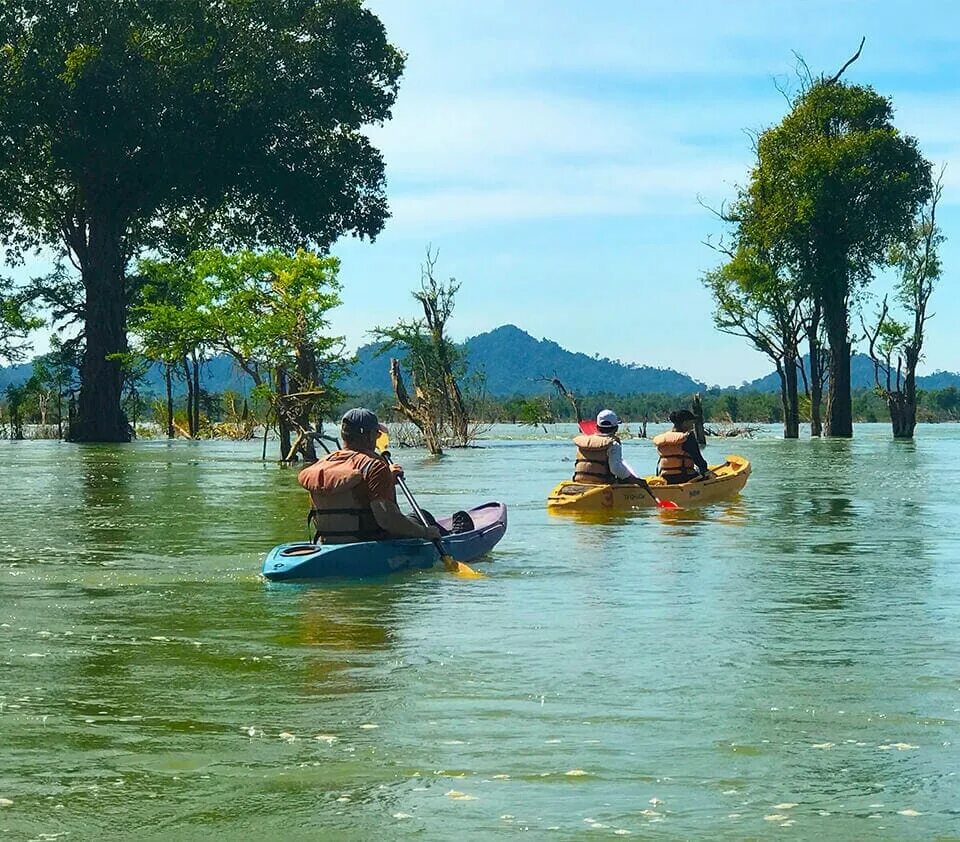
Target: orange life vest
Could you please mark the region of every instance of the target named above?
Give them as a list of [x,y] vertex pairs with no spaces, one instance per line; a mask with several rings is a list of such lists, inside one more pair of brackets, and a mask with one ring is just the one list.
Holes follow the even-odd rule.
[[682,449],[692,432],[679,432],[671,430],[653,437],[652,442],[657,448],[659,456],[658,469],[658,475],[666,478],[680,476],[691,478],[697,476],[694,459]]
[[373,513],[365,482],[369,470],[376,462],[375,457],[349,450],[341,450],[333,453],[301,471],[297,481],[310,492],[311,508],[306,521],[315,525],[314,543],[339,544],[384,539],[388,534],[378,524]]
[[590,436],[581,434],[572,440],[577,447],[575,467],[573,478],[573,482],[601,484],[616,482],[617,478],[610,470],[608,456],[609,447],[620,441],[616,436],[595,434]]

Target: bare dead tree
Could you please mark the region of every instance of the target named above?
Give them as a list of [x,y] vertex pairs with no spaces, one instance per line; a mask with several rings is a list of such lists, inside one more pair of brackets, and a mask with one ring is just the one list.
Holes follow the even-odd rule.
[[415,426],[419,429],[424,439],[425,444],[430,453],[437,455],[442,453],[441,437],[437,416],[429,402],[420,389],[416,390],[413,399],[409,396],[402,375],[399,360],[393,357],[390,361],[390,375],[396,402],[396,409]]

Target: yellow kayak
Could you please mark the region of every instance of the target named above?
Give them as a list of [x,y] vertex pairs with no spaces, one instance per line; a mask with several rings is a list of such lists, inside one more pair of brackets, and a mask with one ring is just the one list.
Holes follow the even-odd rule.
[[[701,506],[729,498],[735,495],[744,487],[751,472],[750,462],[742,456],[729,455],[724,463],[709,467],[716,476],[710,479],[672,485],[667,485],[661,477],[651,476],[645,478],[654,496],[660,499],[672,501],[683,508]],[[547,508],[553,511],[594,512],[613,511],[655,506],[655,500],[639,485],[619,484],[615,485],[575,483],[569,480],[560,483],[553,489],[547,499]]]

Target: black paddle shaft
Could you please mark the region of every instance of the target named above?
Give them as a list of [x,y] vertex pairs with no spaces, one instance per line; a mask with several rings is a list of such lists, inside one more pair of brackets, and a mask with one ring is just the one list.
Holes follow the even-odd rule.
[[[409,503],[425,528],[429,530],[430,526],[424,514],[401,476],[396,477],[397,484],[401,487]],[[442,558],[449,555],[439,539],[430,539]],[[392,466],[391,456],[390,451],[386,450],[381,453],[381,456],[388,466]]]

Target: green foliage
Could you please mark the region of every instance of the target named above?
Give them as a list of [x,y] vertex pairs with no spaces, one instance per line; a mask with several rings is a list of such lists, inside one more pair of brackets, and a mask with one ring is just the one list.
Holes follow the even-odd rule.
[[[197,236],[242,243],[330,243],[345,230],[373,237],[386,219],[382,160],[361,129],[389,117],[404,59],[387,41],[380,20],[354,0],[277,0],[273,2],[164,2],[156,0],[87,0],[82,3],[54,3],[47,0],[0,0],[0,234],[18,249],[43,243],[74,248],[84,220],[107,213],[117,219],[129,240],[128,255],[145,243],[182,247]],[[69,243],[61,240],[65,223],[71,230]]]
[[205,291],[192,265],[187,262],[145,259],[138,262],[137,273],[137,297],[131,309],[128,326],[138,341],[140,352],[149,359],[169,365],[178,364],[189,353],[202,344],[206,338],[204,319],[198,309],[205,300]]
[[31,331],[41,326],[44,322],[32,313],[30,306],[23,296],[15,292],[11,281],[0,277],[0,360],[10,364],[22,361],[31,348],[28,338]]
[[126,351],[126,264],[147,249],[181,257],[199,246],[296,248],[306,243],[323,250],[344,233],[374,238],[387,220],[383,159],[363,131],[389,118],[405,58],[387,42],[381,21],[357,0],[84,0],[78,3],[47,0],[0,0],[0,241],[15,261],[27,250],[46,245],[69,256],[82,273],[84,301],[62,302],[58,290],[49,303],[84,317],[85,356],[76,437],[85,441],[124,441],[129,433],[120,405],[123,376],[120,363]]
[[516,423],[528,426],[537,426],[554,422],[554,415],[549,400],[545,397],[531,398],[520,401],[515,410],[516,414]]
[[784,257],[802,269],[815,294],[827,300],[844,302],[856,284],[866,282],[890,248],[908,233],[914,214],[931,193],[930,164],[920,155],[916,139],[901,134],[893,124],[893,103],[867,86],[819,80],[800,94],[780,124],[763,132],[758,139],[758,163],[751,174],[749,197],[759,212],[750,220],[757,240],[782,250]]
[[341,377],[347,362],[342,355],[342,338],[328,335],[327,312],[340,303],[339,260],[299,249],[293,256],[276,250],[259,253],[244,251],[230,254],[214,249],[193,252],[185,261],[140,261],[140,275],[143,280],[140,300],[133,311],[132,325],[139,337],[143,353],[160,362],[176,362],[199,344],[232,356],[261,389],[266,387],[277,368],[294,369],[303,347],[312,349],[330,383]]
[[258,384],[263,382],[264,374],[279,368],[295,369],[300,348],[310,347],[332,383],[342,375],[345,362],[342,352],[342,337],[328,335],[327,311],[340,304],[339,260],[300,250],[291,256],[275,250],[257,254],[247,251],[229,255],[215,249],[194,253],[189,262],[198,284],[199,299],[197,306],[206,339],[214,348],[231,354]]

